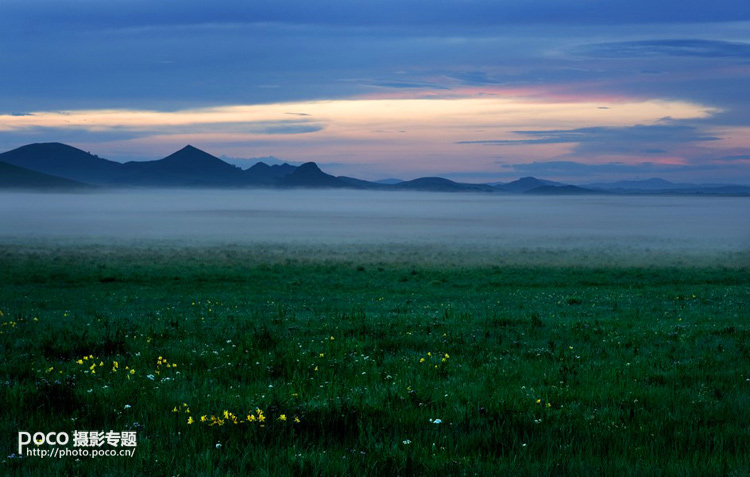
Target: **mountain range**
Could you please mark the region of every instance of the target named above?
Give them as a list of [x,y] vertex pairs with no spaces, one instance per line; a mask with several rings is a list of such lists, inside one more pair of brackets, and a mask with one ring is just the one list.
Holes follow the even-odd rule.
[[0,189],[63,190],[86,190],[117,187],[202,188],[244,188],[255,187],[278,188],[338,188],[380,190],[407,190],[449,192],[471,192],[542,195],[619,194],[681,194],[750,195],[750,187],[718,184],[676,184],[657,178],[644,181],[623,181],[611,183],[595,183],[579,186],[528,177],[507,183],[482,184],[462,183],[439,177],[427,177],[406,181],[391,179],[375,182],[324,173],[313,161],[296,166],[285,163],[269,165],[261,161],[246,169],[230,164],[215,156],[189,145],[162,159],[121,163],[105,159],[68,145],[57,143],[39,143],[28,145],[0,154]]

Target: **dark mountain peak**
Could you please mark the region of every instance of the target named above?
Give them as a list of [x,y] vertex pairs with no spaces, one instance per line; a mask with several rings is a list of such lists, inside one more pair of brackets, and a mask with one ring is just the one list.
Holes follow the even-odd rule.
[[317,164],[314,162],[307,162],[297,167],[297,171],[301,173],[324,174]]
[[527,176],[503,185],[501,189],[510,191],[523,193],[541,186],[556,185],[558,184],[550,181],[542,180],[532,176]]
[[48,151],[48,152],[52,151],[71,150],[84,152],[70,145],[58,142],[49,142],[47,143],[34,143],[19,147],[17,150],[29,150]]
[[325,173],[320,169],[316,163],[312,162],[308,162],[299,166],[290,174],[285,177],[279,182],[281,186],[294,187],[336,188],[348,186],[347,182],[333,176]]
[[248,184],[263,185],[267,186],[276,184],[280,180],[293,173],[298,168],[285,163],[271,166],[263,162],[259,162],[243,171],[243,174]]
[[75,147],[57,142],[52,142],[48,143],[35,143],[23,146],[2,154],[17,157],[39,157],[43,155],[53,155],[57,157],[61,156],[68,157],[79,157],[98,158],[98,156],[93,155]]
[[238,167],[231,165],[212,155],[190,145],[188,145],[161,160],[138,162],[130,162],[125,164],[126,173],[121,175],[115,182],[125,184],[145,186],[187,187],[218,187],[231,186],[236,187],[244,184],[242,171]]
[[430,191],[439,192],[457,192],[462,191],[489,192],[494,190],[492,187],[484,184],[474,184],[460,183],[441,177],[423,177],[412,180],[401,182],[393,185],[392,187],[397,190],[401,189]]
[[57,142],[31,144],[0,154],[0,161],[37,172],[83,182],[98,183],[104,183],[117,174],[122,165],[116,162],[107,160],[74,147]]
[[405,184],[432,184],[451,185],[456,184],[456,182],[445,178],[439,177],[421,177],[413,180],[402,182]]
[[167,162],[202,162],[209,161],[215,163],[222,163],[231,166],[215,156],[214,156],[191,145],[187,145],[181,149],[161,160]]
[[271,170],[271,167],[267,164],[263,162],[259,162],[245,170],[248,172],[266,172]]

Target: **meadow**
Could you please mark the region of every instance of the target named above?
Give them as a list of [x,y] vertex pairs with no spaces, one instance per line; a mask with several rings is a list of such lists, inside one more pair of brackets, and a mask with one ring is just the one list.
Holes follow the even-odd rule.
[[[0,427],[3,475],[747,475],[750,470],[750,280],[748,261],[704,266],[681,265],[466,263],[377,258],[378,254],[327,257],[253,252],[245,247],[175,249],[71,247],[49,250],[7,245],[0,248],[0,349]],[[18,430],[52,432],[81,430],[138,432],[135,457],[45,459],[16,456]]]

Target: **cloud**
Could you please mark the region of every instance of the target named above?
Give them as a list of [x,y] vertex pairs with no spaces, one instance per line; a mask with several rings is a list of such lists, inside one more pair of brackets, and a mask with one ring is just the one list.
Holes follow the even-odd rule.
[[409,90],[414,89],[445,90],[450,89],[447,87],[436,83],[416,81],[392,80],[377,80],[367,81],[363,80],[358,83],[364,86],[368,86],[380,88],[403,89]]
[[664,152],[664,149],[652,148],[643,148],[642,144],[679,144],[683,143],[720,140],[722,138],[702,133],[697,127],[686,125],[662,125],[638,125],[627,127],[592,127],[567,130],[539,130],[513,131],[514,134],[527,137],[529,139],[511,139],[493,140],[461,141],[457,144],[516,145],[527,145],[573,143],[581,145],[595,145],[600,149],[634,150],[651,154]]
[[323,130],[324,126],[320,124],[306,123],[307,124],[279,121],[277,122],[270,122],[266,124],[255,124],[250,129],[253,133],[274,135],[281,134],[304,134],[317,132]]
[[719,158],[719,160],[724,161],[746,161],[750,160],[750,154],[746,154],[748,155],[742,155],[724,156]]
[[659,40],[613,42],[591,44],[577,47],[571,49],[572,54],[596,58],[611,59],[634,58],[682,57],[705,58],[735,58],[745,60],[750,58],[750,43],[697,39],[667,39]]
[[446,75],[450,78],[460,81],[462,84],[475,86],[496,85],[504,84],[505,82],[484,71],[469,71],[467,72],[463,72]]
[[181,0],[177,2],[155,2],[151,0],[130,0],[126,2],[103,2],[98,0],[4,0],[0,9],[0,17],[22,20],[31,24],[42,22],[106,28],[148,24],[155,26],[230,23],[278,23],[359,26],[492,26],[518,23],[529,24],[585,24],[596,23],[619,24],[738,21],[750,18],[750,6],[742,0],[660,0],[656,4],[649,0],[612,0],[605,2],[593,2],[585,0],[480,0],[442,0],[438,2],[431,0],[328,0],[324,2],[311,2],[307,0],[283,0],[269,1],[223,0],[219,2],[206,2],[202,0]]

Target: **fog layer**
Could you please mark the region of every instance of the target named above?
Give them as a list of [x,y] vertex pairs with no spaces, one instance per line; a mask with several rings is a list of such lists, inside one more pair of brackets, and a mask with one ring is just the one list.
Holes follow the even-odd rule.
[[488,263],[584,261],[630,263],[711,261],[732,264],[746,259],[750,246],[750,199],[740,198],[611,196],[603,197],[528,197],[491,195],[346,191],[208,190],[148,191],[77,194],[50,194],[16,193],[0,194],[0,245],[18,247],[71,246],[226,247],[276,250],[276,254],[348,256],[353,259],[407,259],[420,254],[447,257],[451,260]]

